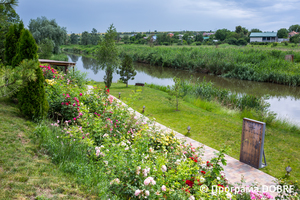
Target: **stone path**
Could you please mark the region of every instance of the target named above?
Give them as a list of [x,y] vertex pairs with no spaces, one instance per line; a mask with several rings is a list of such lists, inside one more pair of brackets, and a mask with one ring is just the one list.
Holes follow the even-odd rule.
[[[249,186],[256,181],[261,185],[268,186],[266,187],[270,188],[270,186],[275,186],[275,178],[259,170],[241,162],[238,160],[227,155],[224,157],[227,161],[227,165],[223,167],[226,174],[226,178],[228,179],[229,183],[233,184],[237,182],[240,183],[242,175],[244,178],[245,182],[244,186]],[[218,152],[218,151],[208,146],[204,145],[199,142],[194,140],[163,125],[156,122],[153,124],[156,128],[170,132],[174,132],[176,137],[180,139],[186,140],[189,145],[190,143],[195,147],[203,146],[205,151],[203,158],[205,160],[209,160],[215,156],[214,152]],[[149,122],[149,119],[140,113],[128,107],[129,111],[145,122]],[[268,192],[274,197],[276,196],[276,192]],[[123,105],[128,106],[118,99],[114,97],[118,101]]]

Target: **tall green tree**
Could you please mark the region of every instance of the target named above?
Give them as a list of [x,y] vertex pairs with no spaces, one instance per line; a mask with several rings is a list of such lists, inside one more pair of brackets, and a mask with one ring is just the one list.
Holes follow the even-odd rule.
[[112,83],[113,73],[118,66],[120,62],[119,57],[119,53],[115,43],[116,43],[115,38],[117,36],[117,32],[116,29],[112,23],[106,32],[104,39],[99,43],[99,47],[97,51],[97,57],[100,65],[102,69],[105,69],[106,75],[104,76],[104,80],[105,84],[109,89]]
[[289,33],[287,29],[286,28],[282,28],[278,30],[277,33],[277,37],[280,38],[287,38],[288,37],[288,33]]
[[73,44],[78,44],[78,35],[77,35],[74,33],[72,33],[70,37],[70,43]]
[[242,31],[243,31],[241,26],[236,26],[235,28],[235,32],[238,33],[242,33]]
[[48,38],[52,40],[53,40],[54,44],[55,44],[53,52],[54,54],[58,54],[60,51],[60,45],[64,44],[67,38],[67,32],[65,27],[60,27],[55,20],[56,19],[49,20],[45,17],[43,15],[43,17],[35,19],[31,19],[29,23],[29,30],[32,34],[37,44],[40,44],[44,39]]
[[84,31],[81,36],[81,45],[86,45],[90,44],[90,34],[86,31]]
[[225,40],[227,36],[231,31],[227,29],[221,29],[217,30],[215,34],[215,38],[221,41],[224,41]]
[[124,58],[120,67],[119,66],[120,71],[117,71],[118,75],[119,73],[121,77],[120,79],[126,84],[126,87],[128,87],[128,80],[134,80],[134,76],[136,75],[136,72],[134,68],[133,67],[133,63],[132,59],[129,55],[125,54]]
[[2,62],[4,61],[5,41],[5,37],[9,30],[9,28],[12,24],[17,23],[20,21],[19,15],[16,13],[15,8],[18,4],[18,0],[0,0],[0,62]]
[[91,37],[90,36],[91,40],[90,38],[91,41],[90,41],[92,45],[97,45],[99,41],[100,38],[98,34],[96,29],[94,28],[93,28],[90,35]]
[[18,24],[14,24],[9,27],[9,30],[5,38],[5,60],[7,65],[12,65],[13,58],[14,58],[17,52],[17,46],[21,33],[24,28],[23,22],[22,21]]
[[13,59],[12,66],[16,66],[19,65],[20,62],[25,59],[32,60],[32,59],[34,60],[38,59],[37,51],[38,49],[37,45],[31,33],[27,29],[23,29],[17,45],[17,51],[15,56]]

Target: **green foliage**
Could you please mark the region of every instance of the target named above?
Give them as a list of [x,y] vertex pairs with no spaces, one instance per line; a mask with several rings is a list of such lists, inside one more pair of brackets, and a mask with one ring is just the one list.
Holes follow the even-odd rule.
[[244,46],[248,45],[247,44],[247,41],[245,39],[241,38],[237,40],[237,45]]
[[237,45],[237,39],[233,37],[229,38],[224,41],[227,42],[229,44],[233,45]]
[[200,42],[204,41],[203,40],[203,35],[201,34],[197,34],[195,38],[195,41]]
[[288,37],[288,33],[289,33],[287,29],[286,28],[282,28],[278,30],[277,33],[277,37],[280,38],[287,38]]
[[0,97],[4,96],[8,96],[9,97],[17,93],[20,89],[26,85],[28,81],[35,81],[36,79],[35,71],[36,67],[36,61],[32,60],[23,60],[20,65],[14,68],[13,68],[9,66],[1,66],[1,62],[0,65]]
[[126,85],[127,88],[128,86],[128,80],[134,80],[134,76],[136,75],[136,72],[133,67],[133,63],[132,59],[129,55],[125,54],[125,55],[122,62],[121,66],[118,68],[121,70],[116,72],[121,75],[120,80],[122,80]]
[[176,111],[180,111],[178,110],[179,104],[179,98],[181,98],[185,96],[186,94],[186,92],[184,92],[182,86],[182,82],[180,78],[175,77],[173,78],[174,84],[171,89],[169,93],[173,96],[175,97],[175,99]]
[[291,25],[289,28],[289,32],[295,31],[296,32],[300,32],[300,25],[298,24],[294,24],[296,25]]
[[300,43],[300,34],[297,34],[295,35],[290,38],[290,42],[295,43],[295,44]]
[[70,43],[73,44],[78,44],[78,35],[77,35],[74,33],[72,33],[70,37]]
[[29,81],[26,85],[26,86],[21,89],[18,94],[18,105],[20,110],[23,115],[31,119],[38,119],[42,118],[46,116],[49,108],[49,105],[47,101],[46,96],[44,85],[44,80],[45,80],[43,76],[42,69],[39,67],[37,61],[35,64],[36,81]]
[[17,51],[15,56],[13,59],[12,66],[15,66],[19,64],[22,60],[27,59],[29,60],[34,59],[32,60],[38,59],[37,51],[38,49],[37,45],[33,37],[29,31],[30,30],[24,29],[23,29],[17,45]]
[[56,19],[49,20],[45,17],[43,15],[43,17],[35,19],[30,19],[29,26],[28,24],[29,30],[33,36],[36,41],[37,44],[41,44],[42,41],[47,38],[53,40],[54,44],[54,54],[58,54],[60,51],[60,45],[64,44],[67,38],[67,32],[65,27],[60,27],[55,20]]
[[221,29],[217,30],[215,34],[215,38],[221,41],[224,41],[225,40],[227,36],[231,31],[227,29]]
[[17,52],[18,42],[21,35],[22,30],[24,29],[24,25],[22,21],[18,24],[14,24],[9,27],[9,30],[5,38],[5,60],[7,65],[12,65],[13,63],[13,58],[16,56]]
[[100,66],[106,71],[106,74],[104,78],[105,83],[108,88],[110,88],[112,81],[112,75],[114,71],[119,64],[119,53],[115,43],[115,38],[117,35],[116,28],[111,24],[106,33],[103,41],[100,42],[98,50],[96,54],[97,58],[99,61]]
[[87,31],[84,31],[81,36],[81,40],[80,44],[83,45],[87,45],[91,43],[90,38],[91,40],[90,35]]
[[54,43],[53,40],[51,40],[47,38],[43,40],[39,46],[39,54],[38,52],[39,58],[44,59],[49,59],[51,58],[54,47]]
[[254,28],[253,29],[252,28],[250,32],[262,32],[260,29]]
[[180,69],[201,71],[208,73],[245,80],[270,82],[296,86],[300,86],[299,63],[286,62],[284,58],[286,54],[294,54],[296,58],[300,56],[299,52],[294,51],[294,52],[281,51],[280,56],[274,56],[270,53],[271,51],[249,48],[218,48],[202,47],[198,48],[166,47],[158,47],[154,48],[143,46],[134,46],[126,45],[121,48],[120,47],[122,54],[126,53],[132,57],[134,61],[149,63],[149,64]]
[[8,34],[9,28],[10,26],[15,23],[19,23],[20,19],[18,14],[16,13],[15,8],[18,4],[18,0],[0,0],[0,34],[0,62],[3,62],[5,58],[4,59],[5,47],[5,39],[7,32]]
[[100,36],[98,34],[96,29],[94,28],[93,28],[90,35],[90,43],[93,45],[97,45],[100,39]]

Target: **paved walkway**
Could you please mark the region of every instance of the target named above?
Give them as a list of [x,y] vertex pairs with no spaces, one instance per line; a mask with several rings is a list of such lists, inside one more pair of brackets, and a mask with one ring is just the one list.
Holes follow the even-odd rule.
[[[275,186],[275,178],[259,170],[241,162],[238,160],[227,155],[224,157],[227,161],[227,165],[223,166],[226,177],[228,179],[229,183],[233,184],[237,182],[240,183],[242,175],[244,178],[245,182],[244,186],[249,186],[256,181],[261,185],[268,186],[266,187],[270,188],[270,186]],[[204,146],[204,153],[203,160],[209,160],[215,156],[214,152],[219,152],[212,148],[202,144],[199,142],[194,140],[163,125],[156,122],[153,124],[156,128],[170,132],[174,132],[177,138],[181,139],[186,140],[186,143],[191,144],[195,147]],[[131,108],[128,108],[129,111],[145,122],[149,122],[149,118],[136,111]],[[118,99],[114,97],[116,100],[125,106],[128,106]],[[276,193],[272,192],[268,192],[275,198]]]

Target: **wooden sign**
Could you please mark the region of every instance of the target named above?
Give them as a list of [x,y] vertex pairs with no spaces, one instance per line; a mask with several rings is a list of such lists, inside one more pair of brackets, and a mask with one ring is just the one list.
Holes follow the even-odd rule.
[[[243,121],[243,128],[241,144],[240,159],[240,161],[258,169],[266,166],[266,161],[264,153],[264,142],[265,130],[266,124],[263,122],[261,122],[246,118],[244,118]],[[265,163],[262,163],[262,158],[264,155],[264,159]]]

